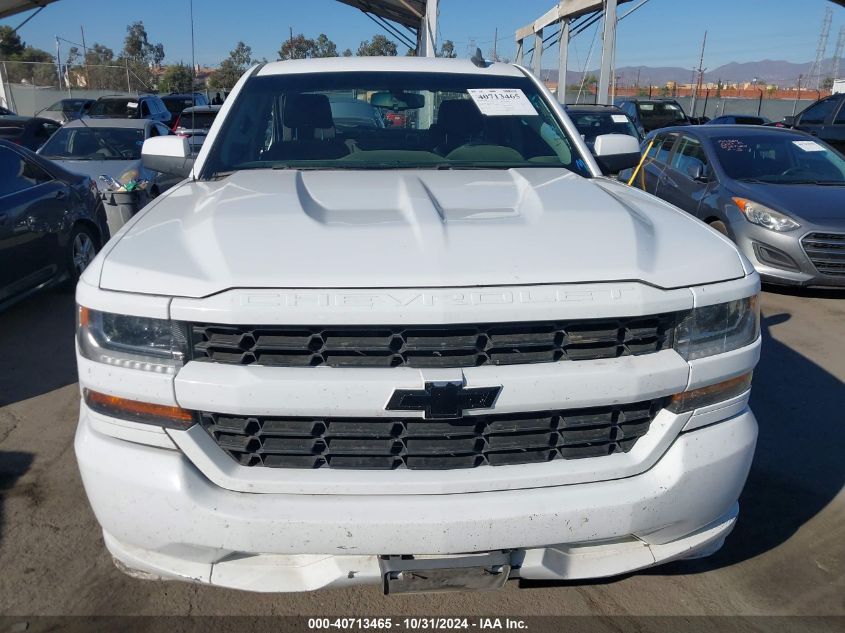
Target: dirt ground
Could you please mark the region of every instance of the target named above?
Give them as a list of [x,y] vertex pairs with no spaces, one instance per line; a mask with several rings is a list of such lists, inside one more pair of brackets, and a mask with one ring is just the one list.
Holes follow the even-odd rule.
[[[820,615],[845,616],[845,341],[845,292],[766,292],[763,301],[765,338],[762,362],[755,375],[752,403],[761,428],[756,458],[742,499],[739,523],[723,550],[709,559],[677,563],[606,582],[519,586],[515,581],[495,593],[384,597],[376,587],[289,595],[260,595],[187,584],[135,580],[120,573],[112,563],[82,489],[72,446],[79,403],[73,349],[74,298],[60,292],[43,293],[0,314],[0,615],[24,618],[42,615],[341,615],[383,616],[393,614],[486,616],[571,615]],[[25,631],[26,622],[10,625],[8,630]]]

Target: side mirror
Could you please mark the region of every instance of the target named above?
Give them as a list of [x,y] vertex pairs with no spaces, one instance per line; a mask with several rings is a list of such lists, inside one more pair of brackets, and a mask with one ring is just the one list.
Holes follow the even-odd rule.
[[635,167],[639,162],[641,157],[639,140],[632,136],[621,134],[606,134],[597,136],[594,143],[594,155],[603,173],[608,174],[614,174],[626,169]]
[[688,165],[686,169],[686,172],[689,177],[695,181],[700,182],[704,182],[709,181],[709,176],[708,171],[705,165],[699,162],[695,162]]
[[142,149],[142,163],[145,168],[152,171],[185,178],[189,176],[194,164],[194,160],[187,138],[176,136],[161,136],[147,139],[144,143]]
[[796,123],[796,118],[798,117],[793,116],[789,115],[791,116],[785,116],[783,119],[782,123],[787,127],[791,127],[795,125]]

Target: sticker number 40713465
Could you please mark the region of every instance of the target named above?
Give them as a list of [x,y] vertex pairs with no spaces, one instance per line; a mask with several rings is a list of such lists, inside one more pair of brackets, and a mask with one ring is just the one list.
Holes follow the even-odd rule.
[[468,93],[483,115],[488,116],[532,116],[537,115],[537,111],[522,90],[518,89],[468,89]]

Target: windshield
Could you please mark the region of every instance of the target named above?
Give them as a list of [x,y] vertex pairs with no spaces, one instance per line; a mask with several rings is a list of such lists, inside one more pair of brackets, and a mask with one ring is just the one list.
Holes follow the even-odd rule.
[[[204,179],[237,170],[270,168],[323,169],[385,169],[434,168],[445,169],[537,167],[563,167],[589,177],[589,170],[532,82],[528,78],[440,73],[381,72],[340,72],[254,77],[245,84],[211,149],[203,173]],[[384,124],[391,114],[402,116],[402,125]]]
[[845,161],[840,155],[824,144],[795,134],[773,132],[768,134],[742,136],[736,135],[713,138],[712,143],[719,162],[726,173],[731,179],[782,184],[794,184],[822,182],[828,184],[845,184]]
[[52,112],[69,112],[71,113],[79,111],[85,102],[84,100],[62,100],[52,105],[46,110]]
[[634,125],[626,115],[620,113],[600,112],[569,112],[570,117],[587,144],[592,150],[597,136],[608,134],[617,134],[628,135],[640,139],[639,135]]
[[183,129],[202,129],[206,130],[210,129],[218,113],[214,112],[183,112],[177,126]]
[[89,160],[137,160],[141,158],[141,150],[145,134],[143,129],[125,128],[97,128],[81,127],[69,128],[65,127],[57,131],[41,149],[40,154],[52,159]]
[[193,107],[195,104],[193,98],[171,97],[163,97],[162,99],[168,111],[172,114],[181,114],[186,108]]
[[139,106],[138,101],[130,100],[120,100],[110,99],[108,100],[99,100],[92,106],[89,112],[89,116],[104,116],[114,118],[138,118]]
[[648,120],[658,120],[672,122],[686,122],[686,118],[681,108],[677,105],[673,103],[657,102],[640,102],[638,105],[641,118]]

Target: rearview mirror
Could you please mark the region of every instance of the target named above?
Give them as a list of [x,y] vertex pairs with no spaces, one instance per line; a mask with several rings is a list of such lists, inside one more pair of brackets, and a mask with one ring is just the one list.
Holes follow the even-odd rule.
[[193,168],[194,162],[187,138],[176,136],[161,136],[147,139],[144,143],[142,149],[142,162],[145,168],[152,171],[185,178],[189,176]]
[[626,169],[635,167],[641,159],[639,140],[635,137],[623,134],[604,134],[596,137],[594,144],[594,156],[604,174],[614,174]]
[[425,104],[425,100],[423,95],[414,93],[406,93],[376,92],[370,97],[370,104],[376,107],[385,108],[396,112],[423,108]]

